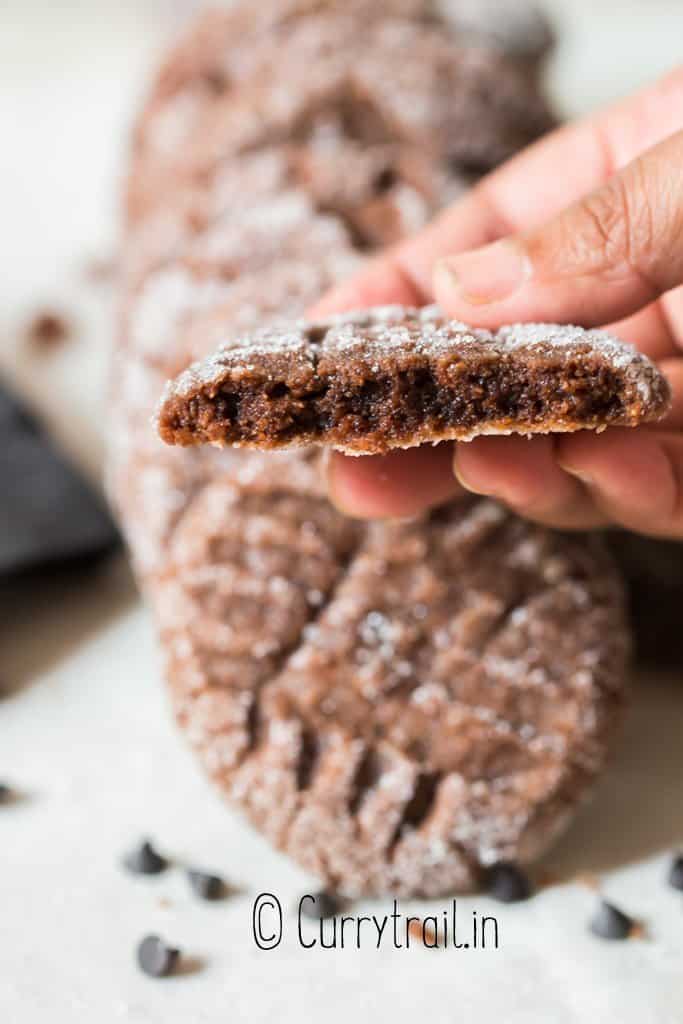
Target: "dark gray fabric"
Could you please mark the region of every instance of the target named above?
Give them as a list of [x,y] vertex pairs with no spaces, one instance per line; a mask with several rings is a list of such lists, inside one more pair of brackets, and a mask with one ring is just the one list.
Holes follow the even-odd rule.
[[55,448],[39,422],[0,384],[0,575],[12,575],[32,569],[96,557],[112,549],[118,543],[118,535],[104,502]]

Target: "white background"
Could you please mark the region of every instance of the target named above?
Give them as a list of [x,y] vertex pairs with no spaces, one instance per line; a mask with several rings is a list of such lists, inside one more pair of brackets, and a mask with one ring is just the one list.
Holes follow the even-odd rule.
[[[113,1022],[346,1021],[349,1016],[410,1021],[417,1015],[435,1024],[474,1020],[520,1024],[609,1021],[667,1024],[683,1022],[683,899],[663,884],[670,852],[683,840],[683,679],[653,677],[636,680],[634,704],[616,760],[593,801],[543,866],[561,881],[523,906],[500,908],[481,897],[460,901],[461,911],[498,914],[502,949],[484,952],[355,949],[303,952],[296,945],[291,906],[311,882],[242,825],[207,786],[169,721],[149,622],[122,560],[89,582],[81,577],[0,591],[0,776],[23,790],[23,800],[0,811],[0,1019],[7,1024]],[[125,162],[126,125],[181,2],[0,0],[0,366],[41,410],[88,472],[99,474],[104,424],[100,410],[112,320],[110,295],[84,278],[86,264],[115,250],[118,186]],[[566,114],[582,112],[639,86],[683,58],[683,4],[678,0],[552,0],[564,41],[549,71],[549,87]],[[146,832],[173,856],[221,870],[242,890],[229,901],[209,907],[192,902],[179,870],[152,881],[133,881],[119,870],[118,855]],[[576,876],[599,873],[605,894],[647,923],[647,939],[611,946],[589,937],[585,925],[597,896]],[[190,957],[188,973],[159,983],[139,975],[131,954],[140,935],[156,930],[183,947]],[[38,355],[26,343],[23,328],[30,313],[43,306],[63,308],[75,320],[78,336],[60,351]],[[258,952],[251,939],[251,900],[265,888],[281,896],[289,932],[277,952]],[[382,915],[389,907],[379,903],[368,910]]]

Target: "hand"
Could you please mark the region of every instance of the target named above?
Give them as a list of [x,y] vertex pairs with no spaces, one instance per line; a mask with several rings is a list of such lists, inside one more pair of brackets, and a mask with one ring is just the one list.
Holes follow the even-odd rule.
[[683,286],[683,226],[683,67],[648,90],[588,120],[561,128],[487,177],[420,234],[371,262],[366,270],[334,291],[313,311],[316,316],[383,303],[422,305],[436,300],[453,318],[487,328],[518,321],[574,322],[586,326],[605,326],[655,359],[671,383],[674,399],[671,414],[658,426],[536,437],[481,437],[472,442],[421,448],[377,457],[349,458],[333,452],[329,465],[330,498],[348,514],[372,518],[415,514],[467,490],[496,497],[523,516],[555,527],[579,529],[614,523],[645,534],[683,538]]

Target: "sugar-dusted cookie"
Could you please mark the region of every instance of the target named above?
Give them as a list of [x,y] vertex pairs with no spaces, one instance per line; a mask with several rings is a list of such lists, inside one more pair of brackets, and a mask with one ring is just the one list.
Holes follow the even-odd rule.
[[316,323],[273,328],[227,342],[211,358],[192,366],[169,386],[158,415],[160,436],[167,442],[184,445],[213,443],[272,449],[319,442],[356,455],[448,439],[468,440],[480,434],[545,433],[635,425],[660,418],[668,408],[670,389],[656,367],[635,349],[602,331],[538,324],[513,325],[493,333],[446,320],[435,306],[420,310],[388,306]]
[[[434,313],[396,313],[283,334],[278,325],[295,322],[328,288],[356,270],[367,254],[416,230],[463,187],[554,124],[527,57],[508,58],[498,43],[482,45],[483,32],[455,28],[436,0],[245,0],[197,19],[162,68],[137,124],[129,179],[121,328],[112,382],[108,480],[158,632],[176,717],[219,790],[274,842],[332,887],[351,893],[444,894],[473,887],[492,862],[530,861],[553,841],[600,770],[620,714],[628,639],[619,578],[598,537],[563,535],[527,524],[491,502],[456,503],[410,523],[361,523],[344,517],[327,502],[321,445],[278,451],[163,445],[149,422],[165,383],[230,339],[271,328],[188,379],[205,405],[174,388],[168,400],[189,413],[190,434],[234,417],[207,388],[216,375],[254,396],[234,420],[245,426],[257,411],[266,445],[281,444],[284,416],[301,442],[324,404],[309,388],[317,373],[347,379],[359,411],[340,425],[347,441],[408,441],[437,424],[430,374],[446,371],[452,338],[431,366],[421,339],[454,331],[487,370],[500,363],[501,339],[443,325]],[[553,344],[557,380],[577,382],[581,369],[603,367],[594,395],[616,395],[633,417],[655,410],[657,378],[637,397],[648,373],[629,349]],[[256,362],[280,375],[264,403]],[[409,406],[393,390],[403,360]],[[372,393],[382,367],[389,368],[387,394]],[[384,417],[369,429],[361,414],[372,407]],[[294,371],[306,397],[293,401]],[[610,389],[615,372],[632,390]],[[387,331],[405,339],[387,347]],[[521,410],[525,395],[508,394]]]
[[563,829],[604,760],[622,703],[628,642],[619,579],[598,538],[565,535],[528,524],[488,500],[458,503],[413,523],[366,526],[340,516],[324,499],[289,491],[272,453],[248,483],[217,479],[204,489],[175,533],[156,600],[176,716],[213,780],[268,838],[329,885],[350,894],[436,894],[475,888],[485,867],[499,861],[526,862],[536,857]]
[[[166,207],[169,194],[180,189],[205,188],[227,162],[264,148],[282,145],[309,146],[330,126],[339,137],[363,147],[405,146],[422,151],[437,172],[480,176],[553,127],[556,122],[538,88],[522,66],[496,48],[454,40],[442,24],[381,16],[381,9],[358,30],[358,15],[337,0],[326,9],[305,19],[288,19],[275,35],[260,35],[253,48],[229,39],[234,11],[219,12],[215,17],[226,24],[209,45],[200,31],[187,40],[192,50],[203,40],[190,64],[194,72],[168,89],[162,72],[155,97],[139,120],[135,143],[135,171],[129,182],[127,209],[132,223]],[[179,70],[177,55],[171,63]]]

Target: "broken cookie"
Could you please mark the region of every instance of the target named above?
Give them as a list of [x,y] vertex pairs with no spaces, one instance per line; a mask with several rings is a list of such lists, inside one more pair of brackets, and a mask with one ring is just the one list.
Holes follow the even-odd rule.
[[469,440],[481,434],[548,433],[633,425],[659,419],[669,407],[669,389],[664,377],[644,355],[605,332],[566,326],[528,324],[505,327],[494,333],[447,320],[437,308],[415,309],[385,307],[335,318],[325,322],[269,329],[225,343],[213,356],[192,366],[169,386],[158,413],[159,434],[166,443],[188,446],[205,443],[272,449],[320,442],[351,454],[371,454],[449,439]]

